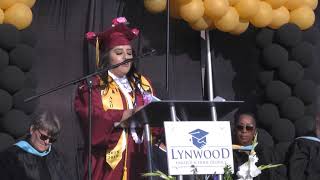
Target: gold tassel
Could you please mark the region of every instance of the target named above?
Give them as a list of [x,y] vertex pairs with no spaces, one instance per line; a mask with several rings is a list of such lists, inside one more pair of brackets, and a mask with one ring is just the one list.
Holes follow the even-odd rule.
[[[127,180],[127,175],[128,177],[127,172],[127,161],[128,147],[128,140],[127,141],[127,143],[125,153],[125,159],[124,164],[123,175],[122,180]],[[127,134],[126,135],[127,139],[128,139],[128,131],[127,133],[126,131]]]
[[124,173],[123,171],[124,174],[123,175],[122,180],[127,180],[127,167],[124,167]]
[[98,70],[100,63],[100,59],[99,44],[99,39],[97,35],[96,40],[96,67]]

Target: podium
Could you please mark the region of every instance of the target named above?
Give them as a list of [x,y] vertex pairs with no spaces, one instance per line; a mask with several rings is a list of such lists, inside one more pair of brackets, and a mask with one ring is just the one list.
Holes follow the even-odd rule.
[[[144,128],[145,134],[145,139],[147,142],[147,158],[148,172],[153,172],[152,161],[152,147],[151,140],[150,127],[163,127],[163,121],[213,121],[211,111],[212,107],[215,107],[217,114],[217,119],[238,108],[243,101],[221,101],[217,102],[213,101],[185,101],[168,100],[164,101],[153,102],[147,105],[142,109],[136,113],[127,120],[115,125],[116,127],[127,128],[135,128],[137,127]],[[149,178],[152,179],[152,177]]]

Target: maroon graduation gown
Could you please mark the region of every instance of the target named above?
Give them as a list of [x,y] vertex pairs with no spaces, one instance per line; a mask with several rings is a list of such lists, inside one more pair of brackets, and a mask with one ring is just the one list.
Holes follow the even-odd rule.
[[[110,110],[105,111],[102,104],[101,94],[101,90],[98,85],[100,80],[97,76],[93,81],[92,102],[92,157],[92,180],[118,180],[122,179],[126,151],[123,152],[122,159],[113,171],[105,159],[107,150],[112,150],[116,145],[122,133],[122,129],[118,128],[114,128],[114,123],[121,120],[124,110]],[[141,174],[147,172],[146,167],[146,143],[136,144],[131,136],[130,131],[128,135],[127,146],[128,155],[127,158],[127,164],[128,180],[135,180],[142,179]],[[86,85],[82,83],[79,87],[74,103],[76,111],[80,117],[84,130],[85,135],[88,135],[88,90]],[[136,93],[136,105],[140,106],[144,105],[143,98],[139,90]],[[85,166],[85,178],[87,177],[88,157],[86,157]],[[124,95],[120,92],[122,99],[123,107],[127,107]],[[141,137],[141,133],[137,130],[139,137]]]

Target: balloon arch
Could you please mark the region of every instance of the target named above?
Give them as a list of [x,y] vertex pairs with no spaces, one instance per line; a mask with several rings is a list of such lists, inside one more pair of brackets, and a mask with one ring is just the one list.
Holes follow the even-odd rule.
[[[273,29],[277,29],[283,25],[289,23],[295,24],[302,30],[308,29],[314,24],[315,18],[314,10],[317,6],[319,0],[170,0],[170,14],[172,18],[181,19],[187,22],[193,30],[208,30],[216,28],[221,31],[237,35],[245,32],[250,24],[258,28],[269,27]],[[147,10],[152,13],[159,13],[166,10],[166,6],[167,0],[144,0],[144,5]]]

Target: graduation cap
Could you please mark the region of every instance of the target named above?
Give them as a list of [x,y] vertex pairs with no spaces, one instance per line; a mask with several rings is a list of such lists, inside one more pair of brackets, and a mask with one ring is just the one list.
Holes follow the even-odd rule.
[[206,139],[206,135],[209,133],[200,129],[196,129],[196,130],[190,132],[189,134],[193,135],[192,136],[192,141],[194,145],[200,149],[204,146],[205,146],[207,142]]
[[96,49],[96,62],[98,67],[99,65],[99,50],[104,50],[108,49],[109,50],[115,47],[115,46],[124,45],[130,45],[131,41],[136,38],[139,34],[139,30],[136,28],[130,28],[127,26],[128,22],[126,18],[124,17],[118,17],[114,19],[113,18],[111,27],[102,32],[87,32],[86,34],[86,38],[91,44],[95,45]]

